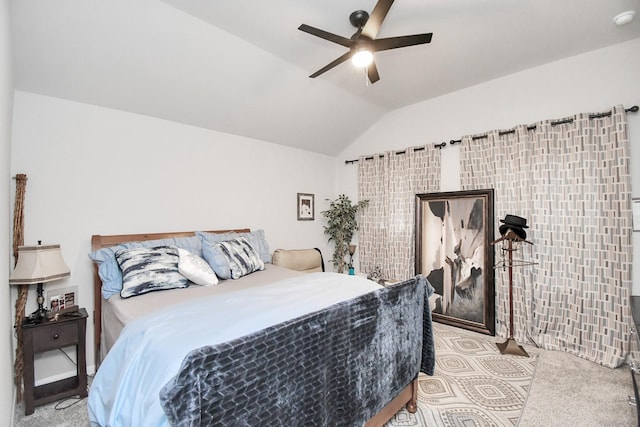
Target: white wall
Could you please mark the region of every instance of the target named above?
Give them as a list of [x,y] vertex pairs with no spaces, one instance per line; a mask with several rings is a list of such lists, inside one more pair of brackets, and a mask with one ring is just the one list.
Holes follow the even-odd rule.
[[[438,143],[494,129],[508,129],[520,124],[530,124],[539,120],[560,118],[582,112],[601,112],[619,104],[629,107],[640,104],[640,38],[634,40],[524,71],[462,90],[392,112],[365,133],[337,157],[336,192],[346,194],[357,200],[357,164],[345,165],[343,161],[365,155],[430,143]],[[441,191],[455,191],[460,189],[459,165],[459,145],[442,148]],[[630,113],[628,117],[632,159],[631,164],[633,197],[640,197],[640,113]],[[640,295],[640,232],[634,232],[633,295]]]
[[[326,258],[330,258],[319,212],[326,208],[323,199],[334,197],[335,160],[327,156],[139,115],[23,92],[15,91],[11,173],[26,173],[28,177],[25,206],[25,243],[60,243],[64,257],[71,270],[71,278],[45,285],[47,290],[69,286],[79,286],[79,303],[92,313],[92,265],[87,255],[90,250],[90,237],[94,234],[114,234],[250,227],[264,229],[271,249],[319,247]],[[45,360],[39,361],[40,372],[36,371],[37,379],[48,378],[73,369],[63,357],[46,353]],[[316,221],[297,221],[296,206],[298,192],[316,194]],[[88,363],[93,364],[92,317],[88,325]],[[34,295],[30,294],[27,313],[35,309]]]
[[12,264],[10,231],[12,228],[10,216],[10,190],[12,182],[10,170],[11,127],[12,115],[13,84],[11,68],[10,17],[10,0],[0,0],[0,176],[4,176],[0,189],[0,242],[4,242],[0,247],[0,277],[4,278],[0,287],[0,300],[4,301],[5,310],[0,310],[0,341],[5,342],[0,348],[0,425],[12,426],[14,397],[12,351],[13,323],[11,315],[12,301],[7,283]]

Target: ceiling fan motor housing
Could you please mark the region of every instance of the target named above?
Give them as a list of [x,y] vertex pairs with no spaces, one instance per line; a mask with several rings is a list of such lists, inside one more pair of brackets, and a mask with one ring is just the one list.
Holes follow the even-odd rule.
[[359,29],[362,29],[368,20],[369,19],[369,15],[366,11],[362,10],[357,10],[352,13],[349,17],[350,23],[355,27]]

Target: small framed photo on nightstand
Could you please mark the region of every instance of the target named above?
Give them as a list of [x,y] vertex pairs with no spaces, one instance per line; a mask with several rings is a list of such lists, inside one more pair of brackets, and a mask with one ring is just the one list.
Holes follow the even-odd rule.
[[297,193],[297,218],[299,221],[306,220],[314,220],[314,194],[302,193]]
[[52,290],[47,291],[46,299],[49,304],[49,310],[52,312],[57,312],[65,309],[71,307],[78,305],[77,292],[77,286],[65,288]]

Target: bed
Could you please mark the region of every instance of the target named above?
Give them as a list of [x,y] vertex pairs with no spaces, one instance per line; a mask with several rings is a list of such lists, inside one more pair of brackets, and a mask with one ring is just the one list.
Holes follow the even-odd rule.
[[[216,286],[192,286],[149,293],[129,298],[114,295],[106,299],[104,293],[108,281],[101,270],[104,262],[96,260],[94,272],[94,335],[97,372],[89,394],[89,412],[92,425],[324,425],[382,425],[404,406],[411,412],[416,411],[417,377],[419,371],[433,375],[435,358],[428,297],[433,289],[421,276],[384,288],[364,278],[331,273],[305,273],[276,266],[267,261],[262,269],[235,279],[222,280]],[[182,247],[198,254],[197,242],[210,248],[209,237],[218,242],[239,235],[259,239],[251,242],[261,257],[270,256],[261,230],[238,229],[213,231],[92,236],[92,255],[100,252],[115,253],[116,248],[146,248],[164,245]]]

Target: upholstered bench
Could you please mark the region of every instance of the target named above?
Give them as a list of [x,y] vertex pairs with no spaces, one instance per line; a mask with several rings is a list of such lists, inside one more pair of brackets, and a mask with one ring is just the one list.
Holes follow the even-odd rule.
[[308,273],[315,272],[325,272],[323,258],[319,249],[315,248],[312,249],[298,249],[294,250],[276,249],[272,256],[272,263],[279,266],[290,269]]

